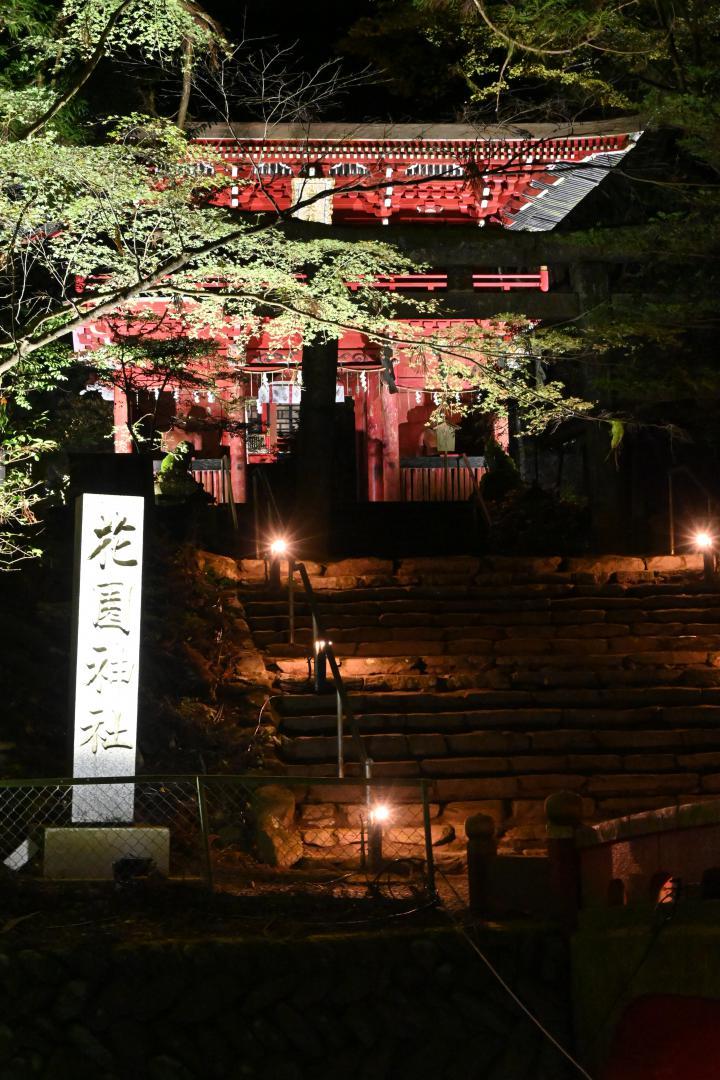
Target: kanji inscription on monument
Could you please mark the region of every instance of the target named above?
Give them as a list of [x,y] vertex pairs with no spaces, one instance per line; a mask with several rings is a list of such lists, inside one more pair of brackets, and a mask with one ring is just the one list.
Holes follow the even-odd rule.
[[[73,777],[106,777],[135,775],[144,502],[142,497],[92,494],[85,494],[79,500],[78,517],[79,539],[77,578],[77,626],[73,758]],[[131,822],[134,814],[134,784],[110,785],[76,785],[73,791],[72,822]]]

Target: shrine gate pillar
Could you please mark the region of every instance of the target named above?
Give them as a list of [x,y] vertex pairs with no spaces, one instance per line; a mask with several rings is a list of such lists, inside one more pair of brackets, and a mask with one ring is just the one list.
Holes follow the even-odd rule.
[[[230,480],[234,503],[245,503],[247,499],[247,475],[246,432],[244,426],[228,432],[227,441],[229,449],[230,469]],[[239,425],[244,423],[244,390],[240,385],[236,390],[236,400],[233,404],[230,419]]]
[[384,501],[401,501],[398,405],[398,394],[392,394],[386,385],[381,382],[380,387],[380,395],[384,426],[383,455],[382,469],[383,477]]
[[114,441],[114,452],[118,454],[132,453],[133,449],[132,440],[128,426],[129,413],[126,395],[120,387],[115,386],[113,403]]
[[380,385],[373,393],[373,386],[369,383],[366,395],[367,468],[367,481],[368,501],[383,501],[384,495],[383,453],[384,445],[384,417],[380,400]]

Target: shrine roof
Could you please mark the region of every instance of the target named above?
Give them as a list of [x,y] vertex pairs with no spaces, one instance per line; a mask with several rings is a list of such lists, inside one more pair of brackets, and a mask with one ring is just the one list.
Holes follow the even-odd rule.
[[231,140],[336,142],[359,141],[388,142],[447,142],[520,141],[568,138],[588,138],[639,132],[644,126],[639,116],[627,116],[611,120],[567,123],[476,125],[453,123],[356,123],[342,122],[307,124],[282,124],[272,125],[242,122],[198,127],[192,133],[194,139],[205,141]]
[[639,117],[565,125],[549,124],[476,127],[465,124],[358,124],[342,123],[265,125],[245,123],[196,128],[192,140],[216,157],[210,168],[228,172],[230,187],[213,198],[216,204],[247,212],[284,212],[306,197],[312,200],[308,210],[291,211],[297,216],[329,224],[488,224],[521,231],[547,231],[555,227],[630,151],[643,132]]

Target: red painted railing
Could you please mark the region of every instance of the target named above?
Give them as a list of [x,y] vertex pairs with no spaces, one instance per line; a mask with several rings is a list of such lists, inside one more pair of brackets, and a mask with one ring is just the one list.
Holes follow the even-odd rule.
[[447,273],[437,273],[435,274],[418,274],[383,276],[379,276],[369,281],[361,280],[351,281],[345,283],[352,292],[356,292],[363,287],[367,287],[391,291],[402,290],[416,290],[433,291],[447,288]]
[[479,457],[467,458],[473,476],[463,461],[463,455],[448,455],[429,458],[415,458],[402,460],[400,472],[401,496],[402,501],[423,502],[467,501],[471,497],[485,470],[484,459]]
[[537,273],[521,274],[500,272],[496,273],[474,273],[472,277],[473,287],[477,289],[501,289],[505,291],[520,288],[535,288],[546,293],[549,289],[549,272],[547,266],[542,266]]

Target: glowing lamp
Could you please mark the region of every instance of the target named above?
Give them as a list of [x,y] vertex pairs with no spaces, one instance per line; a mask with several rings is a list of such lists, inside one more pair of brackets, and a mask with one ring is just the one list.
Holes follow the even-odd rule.
[[694,543],[697,548],[702,551],[710,551],[714,545],[714,539],[712,535],[706,531],[699,531],[694,536]]
[[282,538],[275,538],[270,545],[270,552],[273,558],[278,558],[287,554],[289,546],[287,541]]
[[370,811],[370,821],[376,825],[381,825],[389,821],[390,817],[390,807],[386,804],[376,804]]

